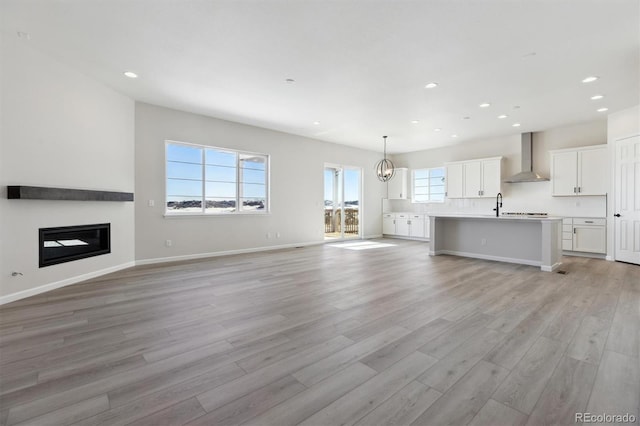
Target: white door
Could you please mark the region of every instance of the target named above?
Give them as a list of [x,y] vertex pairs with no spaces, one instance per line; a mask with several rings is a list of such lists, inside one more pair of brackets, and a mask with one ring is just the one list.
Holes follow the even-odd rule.
[[501,178],[500,173],[501,167],[500,160],[490,160],[482,162],[482,176],[483,184],[481,196],[491,198],[495,198],[500,191],[501,193]]
[[467,198],[481,197],[481,161],[474,161],[472,162],[464,163],[464,174],[463,172],[464,180],[464,197]]
[[615,166],[615,210],[614,214],[615,226],[615,260],[638,264],[640,264],[640,136],[616,141]]
[[551,176],[552,184],[552,194],[555,196],[560,196],[577,195],[577,151],[571,151],[552,154]]

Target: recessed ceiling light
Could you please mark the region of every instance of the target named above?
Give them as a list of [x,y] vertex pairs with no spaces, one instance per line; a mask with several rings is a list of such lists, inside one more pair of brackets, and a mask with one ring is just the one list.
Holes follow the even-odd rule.
[[519,127],[522,125],[519,123],[515,123],[511,126],[515,127]]
[[295,82],[295,80],[291,78],[287,78],[286,80],[285,78],[285,83],[290,84],[296,83]]
[[320,121],[314,121],[313,124],[316,125],[320,125],[321,124]]
[[478,106],[481,108],[486,108],[490,106],[492,104],[488,103],[484,102],[486,103],[482,103]]
[[412,120],[411,123],[414,124],[418,124],[419,122],[419,120]]
[[426,90],[427,89],[430,89],[435,88],[439,85],[437,84],[439,83],[431,82],[425,85]]
[[599,112],[604,112],[608,111],[608,108],[604,107],[602,108],[600,108],[596,111]]
[[517,105],[512,108],[514,109],[520,109],[520,106]]
[[599,100],[605,97],[603,96],[605,95],[595,95],[591,97],[591,100]]
[[599,79],[599,77],[597,76],[590,76],[585,78],[581,81],[584,83],[588,83],[593,82]]
[[27,40],[31,40],[31,37],[29,33],[21,31],[17,31],[17,34],[18,38],[24,39]]
[[138,77],[139,76],[135,73],[131,71],[127,71],[123,73],[126,77],[134,79]]
[[463,117],[462,118],[462,119],[467,120],[471,119],[471,117],[469,116],[465,116]]
[[503,119],[508,117],[508,115],[502,114],[503,115],[500,115],[496,118],[500,119]]
[[443,129],[439,128],[436,128],[432,131],[437,132],[439,132]]
[[459,136],[456,134],[452,134],[451,136],[452,138],[456,138]]

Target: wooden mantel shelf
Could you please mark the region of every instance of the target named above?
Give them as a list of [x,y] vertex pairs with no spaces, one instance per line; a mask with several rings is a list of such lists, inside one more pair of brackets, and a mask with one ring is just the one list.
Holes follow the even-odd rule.
[[18,185],[16,186],[8,186],[7,197],[9,199],[55,200],[84,201],[117,201],[121,202],[134,201],[134,193],[122,192],[60,188],[25,186]]

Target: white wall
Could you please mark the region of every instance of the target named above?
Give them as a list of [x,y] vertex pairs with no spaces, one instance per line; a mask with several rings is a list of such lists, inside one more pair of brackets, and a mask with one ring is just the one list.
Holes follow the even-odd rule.
[[[374,176],[373,167],[381,154],[208,117],[136,102],[136,259],[144,263],[166,258],[193,257],[200,255],[318,242],[323,241],[324,221],[323,167],[325,162],[362,167],[365,196],[362,211],[364,237],[381,235],[381,200],[385,187]],[[165,139],[263,153],[271,155],[271,213],[267,215],[237,215],[164,218]],[[171,247],[164,246],[167,239],[173,240]],[[154,207],[147,206],[150,199],[155,201]],[[272,239],[266,239],[266,233],[271,233]],[[275,238],[276,233],[280,233],[281,238]]]
[[[392,158],[398,167],[420,168],[441,166],[446,162],[498,156],[503,156],[503,178],[508,177],[520,171],[520,134],[514,134],[510,136],[484,140],[471,141],[447,147],[397,155]],[[567,216],[583,216],[604,217],[606,213],[606,198],[602,196],[593,197],[551,197],[551,182],[529,182],[525,183],[502,183],[502,193],[504,197],[503,211],[547,212],[554,215]],[[537,132],[533,136],[533,169],[549,178],[550,160],[549,150],[595,145],[607,143],[607,121],[601,120]],[[391,201],[386,203],[391,211],[425,212],[443,211],[491,214],[496,202],[492,198],[491,199],[446,200],[445,203],[413,204],[409,201]]]
[[[6,185],[29,185],[134,192],[134,104],[132,100],[104,86],[30,47],[27,41],[3,36],[2,44],[0,174],[0,301],[4,302],[43,290],[78,280],[83,277],[128,265],[134,261],[134,203],[21,200],[7,200]],[[38,267],[38,228],[111,222],[112,253],[43,268]],[[21,272],[24,276],[12,277],[11,271]]]
[[615,220],[613,215],[615,212],[615,146],[617,140],[627,138],[633,136],[640,135],[640,105],[635,105],[637,106],[608,115],[607,131],[611,166],[611,192],[614,196],[608,206],[607,217],[607,248],[608,258],[613,259],[614,254]]

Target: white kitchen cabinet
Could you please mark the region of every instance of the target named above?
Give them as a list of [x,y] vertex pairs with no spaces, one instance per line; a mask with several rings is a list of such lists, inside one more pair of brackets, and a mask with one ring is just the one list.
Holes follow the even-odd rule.
[[551,166],[552,196],[603,195],[607,194],[608,178],[608,162],[606,145],[596,145],[596,146],[550,151],[551,159]]
[[383,234],[386,235],[394,235],[396,232],[395,218],[395,214],[385,214],[387,213],[383,214]]
[[396,214],[396,235],[401,236],[410,236],[410,223],[409,214],[402,213],[400,214]]
[[396,168],[395,174],[393,178],[387,182],[387,192],[388,190],[387,199],[408,199],[408,168]]
[[405,213],[385,213],[383,216],[383,235],[392,235],[402,237],[421,239],[428,238],[429,234],[429,218],[423,214]]
[[454,164],[446,164],[446,175],[445,179],[446,189],[446,198],[463,198],[464,195],[463,190],[464,186],[463,171],[463,163],[456,163]]
[[562,250],[567,251],[606,254],[606,219],[602,218],[563,218]]
[[410,215],[409,222],[409,236],[416,238],[425,238],[425,219],[424,215]]
[[447,198],[494,198],[501,189],[501,167],[502,157],[464,161],[446,164],[447,174]]

